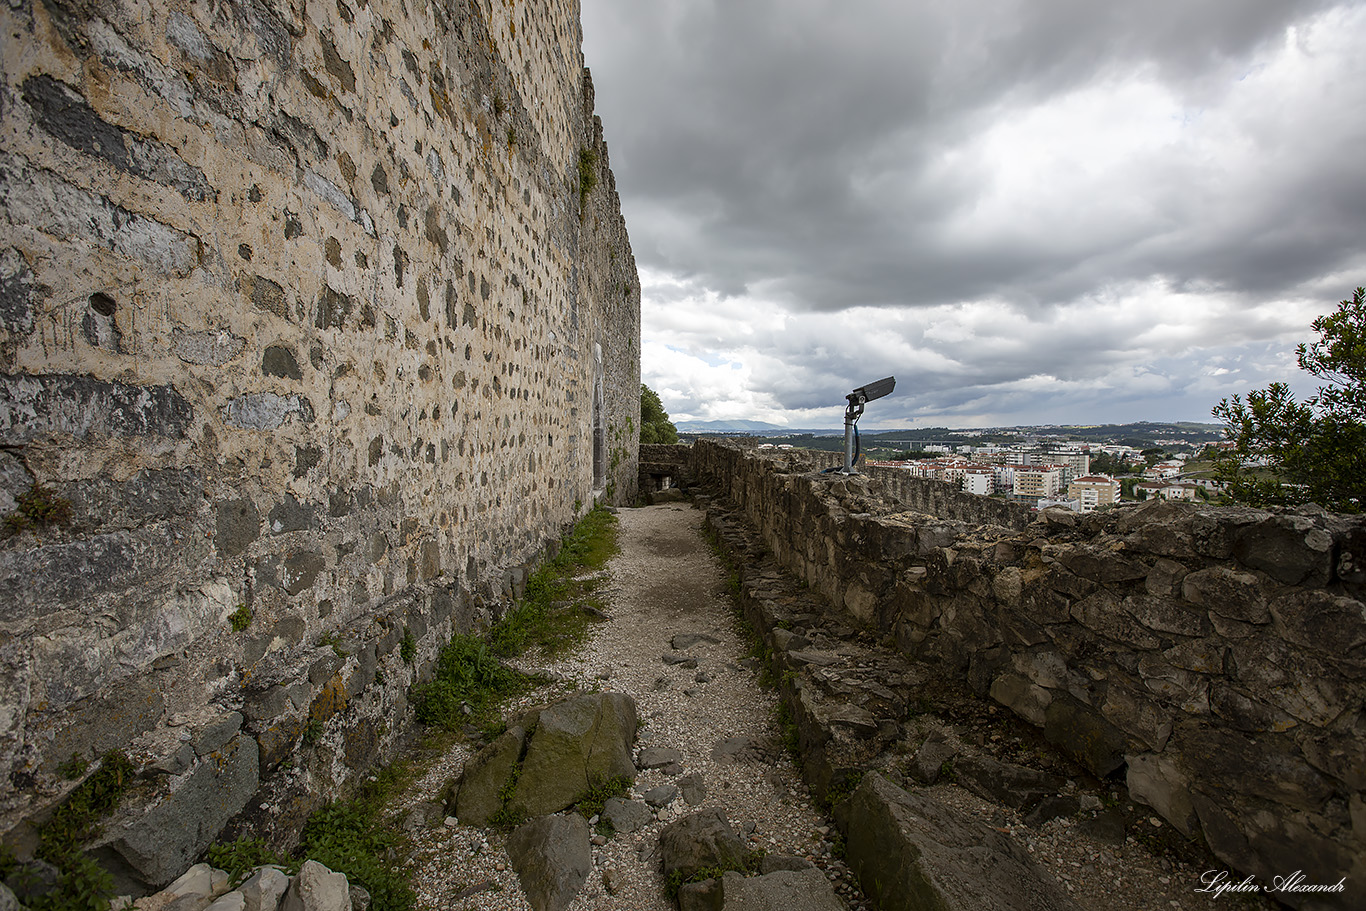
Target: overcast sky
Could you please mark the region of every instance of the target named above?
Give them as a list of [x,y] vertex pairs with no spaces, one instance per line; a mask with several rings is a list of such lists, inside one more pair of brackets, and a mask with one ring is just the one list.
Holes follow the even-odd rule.
[[1311,337],[1310,323],[1366,279],[1366,1],[1264,0],[841,0],[582,0],[584,45],[643,288],[642,374],[675,420],[756,419],[797,427],[838,427],[846,392],[881,376],[896,375],[896,393],[869,406],[862,428],[1206,420],[1219,398],[1280,380],[1312,393],[1295,365],[1294,345]]

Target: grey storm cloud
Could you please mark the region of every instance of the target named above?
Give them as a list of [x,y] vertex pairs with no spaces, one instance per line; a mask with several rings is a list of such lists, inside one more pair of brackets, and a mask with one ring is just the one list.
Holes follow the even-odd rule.
[[[1223,294],[1229,301],[1218,343],[1263,343],[1286,327],[1254,309],[1275,298],[1340,297],[1366,265],[1366,117],[1363,4],[1284,0],[1156,0],[1145,4],[1044,0],[957,3],[784,0],[583,0],[585,43],[636,257],[643,268],[724,298],[758,294],[792,314],[834,314],[858,308],[919,312],[983,301],[1001,302],[1043,350],[970,337],[956,341],[916,335],[924,326],[897,329],[907,344],[937,354],[921,388],[944,390],[943,406],[1035,375],[1099,377],[1120,361],[1174,356],[1135,348],[1132,321],[1071,327],[1054,318],[1056,309],[1080,304],[1099,314],[1135,286],[1161,286],[1169,296]],[[759,331],[746,343],[773,362],[750,373],[778,409],[800,409],[839,386],[860,354],[847,340],[827,339],[821,352],[790,325],[783,331]],[[1326,75],[1289,60],[1286,50],[1322,23],[1357,34]],[[676,283],[654,291],[659,307],[685,293]],[[1111,140],[1128,128],[1135,132],[1117,154]],[[892,353],[886,367],[915,371]],[[1065,368],[1048,351],[1070,351]]]

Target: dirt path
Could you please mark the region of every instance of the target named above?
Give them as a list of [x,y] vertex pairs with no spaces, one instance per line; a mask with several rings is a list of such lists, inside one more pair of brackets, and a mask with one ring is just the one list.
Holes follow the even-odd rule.
[[[679,795],[655,812],[655,819],[636,832],[617,835],[593,849],[595,868],[570,910],[667,911],[675,906],[665,898],[657,861],[651,857],[664,824],[701,806],[720,806],[752,846],[773,854],[796,854],[829,868],[839,887],[850,897],[843,866],[830,858],[829,821],[813,804],[789,756],[780,746],[775,694],[758,686],[757,664],[746,659],[747,647],[734,617],[723,568],[700,536],[703,513],[688,506],[671,504],[619,512],[621,552],[609,562],[606,595],[610,620],[595,625],[588,645],[558,662],[530,666],[551,673],[558,681],[511,706],[505,715],[573,689],[625,692],[635,699],[642,722],[637,748],[672,748],[683,754],[678,768],[642,771],[631,793],[636,797],[696,774],[706,794],[692,806]],[[414,827],[420,865],[414,875],[421,909],[528,909],[503,848],[504,836],[465,826]],[[459,746],[436,764],[410,793],[432,801],[469,755]],[[689,646],[673,637],[705,636]],[[735,755],[715,751],[724,740]]]

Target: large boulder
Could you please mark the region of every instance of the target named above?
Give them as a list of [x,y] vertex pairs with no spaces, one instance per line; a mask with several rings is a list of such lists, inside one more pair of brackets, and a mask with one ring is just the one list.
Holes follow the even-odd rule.
[[580,815],[571,814],[567,816],[546,816],[538,818],[516,829],[508,839],[507,851],[529,902],[535,911],[561,911],[569,905],[581,888],[592,868],[590,836],[587,824]]
[[784,870],[754,877],[746,877],[734,872],[724,873],[721,886],[722,900],[721,911],[847,911],[847,905],[835,893],[826,876],[814,867],[799,871]]
[[731,826],[723,810],[716,807],[708,807],[686,816],[668,825],[661,831],[660,840],[665,880],[675,877],[685,881],[704,869],[713,868],[735,870],[744,869],[747,851],[743,842]]
[[1077,906],[1014,840],[926,796],[900,789],[876,773],[867,773],[852,796],[835,807],[836,821],[846,837],[846,861],[861,883],[864,891],[882,911],[914,911],[928,907],[944,911],[1078,911]]
[[139,809],[106,825],[106,839],[96,846],[96,857],[116,875],[116,887],[130,892],[146,887],[161,888],[174,881],[218,836],[228,821],[244,808],[259,784],[259,755],[256,741],[246,734],[238,734],[218,750],[212,752],[150,810]]
[[618,777],[634,780],[636,769],[632,756],[637,720],[634,699],[621,693],[579,695],[549,706],[540,711],[535,729],[530,738],[515,789],[509,801],[509,808],[516,814],[528,817],[547,815],[569,807],[585,792]]
[[279,911],[351,911],[351,902],[347,877],[343,873],[334,872],[322,864],[308,859],[301,867],[299,872],[294,878]]
[[464,768],[455,798],[446,809],[464,823],[476,826],[485,826],[502,807],[504,796],[503,789],[510,779],[522,754],[528,732],[521,724],[513,724],[502,734],[473,757]]

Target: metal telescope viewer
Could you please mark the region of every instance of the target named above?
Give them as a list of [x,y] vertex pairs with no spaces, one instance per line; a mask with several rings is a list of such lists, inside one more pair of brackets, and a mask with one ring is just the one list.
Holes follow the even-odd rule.
[[864,410],[864,405],[868,402],[885,396],[891,393],[895,386],[895,377],[888,377],[858,388],[846,396],[847,402],[845,417],[845,451],[843,468],[838,473],[846,475],[859,474],[853,466],[856,455],[855,451],[857,440],[857,422]]

